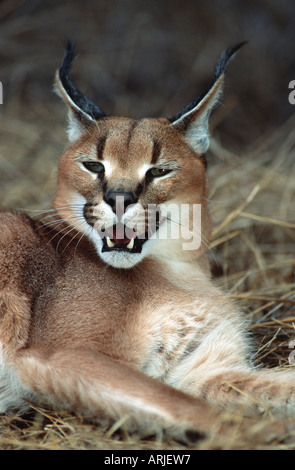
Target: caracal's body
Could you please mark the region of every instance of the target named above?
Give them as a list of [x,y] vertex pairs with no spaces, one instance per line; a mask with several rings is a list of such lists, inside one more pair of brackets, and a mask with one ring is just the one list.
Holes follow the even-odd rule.
[[235,401],[251,406],[254,400],[280,406],[289,403],[294,408],[294,378],[292,374],[278,375],[264,371],[256,372],[251,366],[248,340],[240,313],[212,283],[205,249],[210,235],[204,154],[208,146],[207,123],[210,112],[219,96],[226,66],[237,47],[230,49],[221,57],[210,89],[172,119],[143,119],[107,118],[102,111],[76,90],[68,78],[73,51],[69,48],[57,78],[57,88],[69,107],[69,131],[70,145],[60,161],[54,208],[41,222],[7,210],[0,214],[0,330],[1,352],[0,377],[0,411],[5,412],[12,408],[24,409],[32,401],[72,410],[95,421],[105,418],[116,419],[127,414],[130,428],[154,431],[164,427],[177,436],[190,429],[207,432],[219,408]]

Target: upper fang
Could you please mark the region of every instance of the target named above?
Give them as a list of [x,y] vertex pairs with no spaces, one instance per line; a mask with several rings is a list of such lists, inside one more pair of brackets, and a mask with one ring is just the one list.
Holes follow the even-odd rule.
[[110,248],[113,248],[115,245],[115,243],[111,241],[110,237],[106,237],[107,246]]
[[127,245],[127,248],[131,250],[132,248],[133,250],[134,244],[134,239],[133,237]]

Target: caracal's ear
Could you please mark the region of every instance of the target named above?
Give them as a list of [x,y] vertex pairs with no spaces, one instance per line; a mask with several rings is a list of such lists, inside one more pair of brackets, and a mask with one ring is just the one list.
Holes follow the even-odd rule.
[[72,63],[74,59],[74,49],[72,43],[68,41],[64,58],[60,68],[57,70],[55,80],[55,89],[58,95],[62,97],[68,107],[68,135],[71,142],[77,140],[86,129],[98,120],[106,117],[105,113],[78,90],[74,86],[69,78],[69,74]]
[[212,82],[208,89],[176,115],[169,119],[172,125],[185,135],[186,141],[195,152],[201,155],[208,149],[209,145],[208,120],[212,110],[217,103],[222,91],[222,87],[226,70],[230,61],[241,46],[245,44],[245,41],[227,49],[221,56],[216,67]]

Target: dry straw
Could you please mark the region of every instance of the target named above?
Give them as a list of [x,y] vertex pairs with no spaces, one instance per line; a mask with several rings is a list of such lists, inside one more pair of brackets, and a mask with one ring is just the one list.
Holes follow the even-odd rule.
[[[209,165],[208,176],[210,191],[208,196],[214,225],[210,248],[210,256],[215,283],[226,291],[242,310],[249,323],[249,331],[252,335],[254,348],[257,352],[256,362],[267,367],[289,368],[290,341],[295,340],[295,231],[295,118],[292,117],[272,133],[265,135],[238,154],[228,150],[217,140],[212,140],[208,157]],[[26,49],[16,47],[10,51],[15,60],[13,72],[16,77],[10,100],[5,103],[5,93],[0,132],[0,198],[2,207],[22,208],[28,211],[43,209],[50,205],[54,194],[57,159],[61,152],[65,141],[64,126],[65,114],[61,113],[61,104],[52,98],[42,101],[41,105],[23,108],[23,86],[29,69],[22,56],[30,57],[30,45]],[[162,433],[149,439],[136,435],[129,435],[124,427],[125,418],[111,427],[104,424],[97,426],[87,423],[72,414],[55,412],[32,406],[30,415],[24,416],[11,415],[0,417],[0,449],[181,449],[187,448],[179,443],[167,441]],[[295,423],[284,417],[277,417],[266,411],[258,416],[245,418],[239,410],[232,411],[228,410],[215,425],[211,436],[193,448],[204,449],[295,449]],[[2,29],[3,44],[9,45],[14,30],[20,30],[26,26],[16,17]],[[43,65],[45,54],[40,50],[40,56],[33,59]],[[8,9],[11,2],[4,2]],[[2,74],[6,70],[3,63]]]
[[[288,358],[290,353],[289,342],[295,338],[295,317],[294,234],[295,220],[294,216],[295,184],[295,146],[294,117],[282,126],[268,142],[262,139],[247,153],[237,156],[230,155],[214,140],[211,150],[211,157],[220,156],[209,167],[210,205],[214,226],[210,250],[212,269],[217,284],[229,292],[233,300],[240,305],[249,321],[249,330],[253,336],[254,347],[257,352],[257,363],[268,367],[289,368]],[[91,425],[70,414],[54,412],[33,407],[31,414],[22,418],[15,415],[0,418],[0,449],[155,449],[176,449],[185,448],[182,444],[166,441],[162,434],[146,440],[141,436],[129,436],[124,427],[124,420],[112,427]],[[282,449],[295,448],[295,424],[282,417],[275,417],[266,412],[250,419],[235,410],[226,412],[212,431],[211,437],[200,443],[195,448],[209,449],[218,448],[227,449],[231,448]],[[5,202],[28,208],[42,207],[43,203],[49,204],[54,186],[54,174],[44,168],[44,155],[34,161],[34,172],[30,167],[25,174],[14,166],[13,176],[23,175],[18,185],[8,184],[3,192]],[[21,144],[15,143],[15,152],[19,161],[34,148],[36,155],[42,155],[39,136],[33,124],[23,124],[19,121],[14,131],[19,136],[26,134],[27,138]],[[9,172],[14,163],[6,159],[5,139],[1,142],[0,171]],[[40,175],[46,174],[45,181],[52,179],[45,190],[45,184],[40,184]],[[5,125],[1,132],[6,135]]]

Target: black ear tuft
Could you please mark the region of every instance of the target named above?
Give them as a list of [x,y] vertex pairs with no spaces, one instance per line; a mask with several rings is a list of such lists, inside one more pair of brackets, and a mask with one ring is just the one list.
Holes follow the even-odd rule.
[[95,120],[100,119],[106,117],[105,113],[97,106],[90,100],[85,96],[78,90],[74,86],[69,78],[69,74],[74,58],[74,46],[68,39],[67,43],[66,50],[63,61],[59,69],[59,78],[63,87],[70,98],[76,106],[90,117]]
[[247,40],[230,47],[223,52],[220,58],[217,63],[213,77],[213,79],[209,87],[200,95],[194,100],[190,103],[178,113],[169,119],[170,122],[173,123],[179,119],[184,115],[194,109],[202,100],[208,93],[220,76],[226,72],[229,63],[236,53],[243,45],[247,43]]
[[244,41],[230,47],[223,52],[216,66],[214,75],[213,79],[213,83],[214,82],[218,79],[220,75],[226,72],[229,63],[239,49],[249,41]]
[[68,75],[70,71],[70,69],[74,59],[74,46],[72,42],[68,40],[67,39],[66,49],[62,64],[61,65],[59,70],[59,74],[61,79],[66,80],[68,79]]

